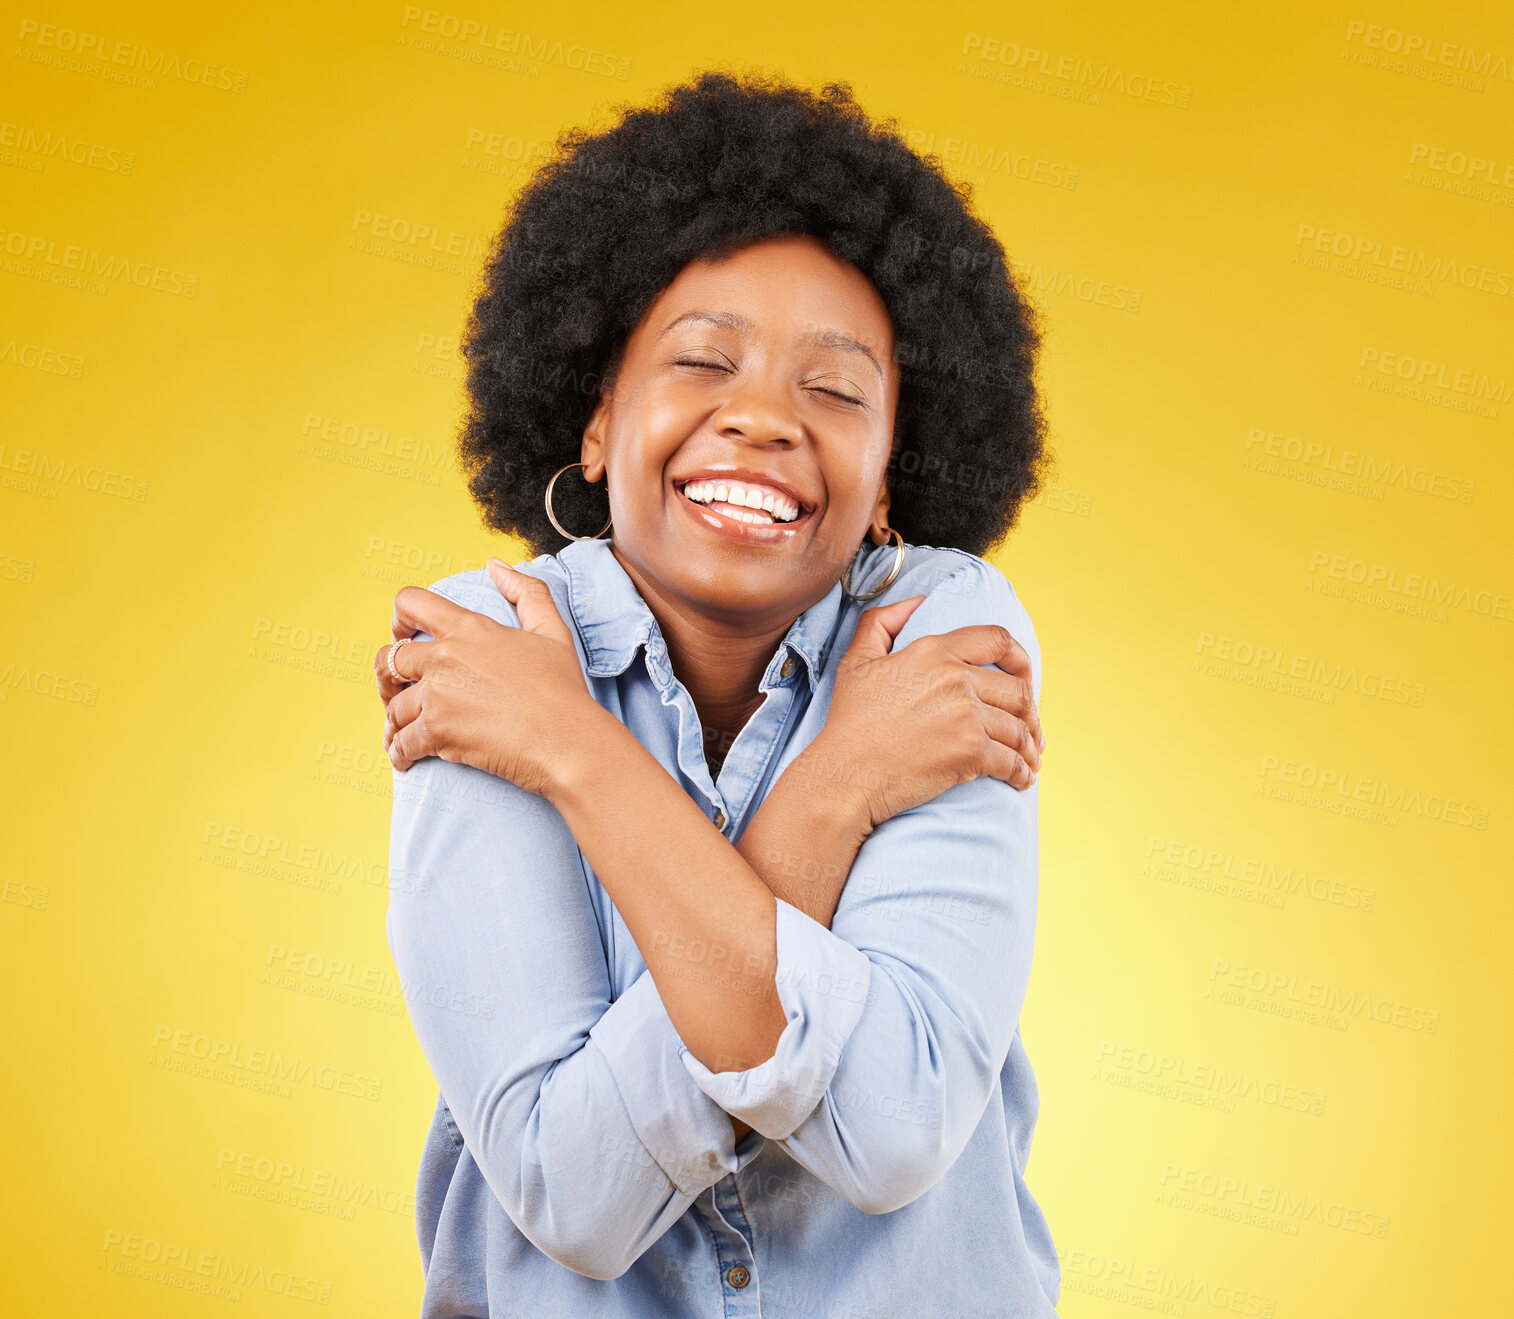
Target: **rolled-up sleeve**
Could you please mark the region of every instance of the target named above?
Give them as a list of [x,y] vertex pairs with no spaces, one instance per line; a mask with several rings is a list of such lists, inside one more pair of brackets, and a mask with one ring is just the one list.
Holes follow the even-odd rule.
[[[543,798],[467,765],[427,757],[395,777],[386,932],[417,1038],[465,1143],[497,1199],[521,1232],[544,1253],[582,1275],[617,1278],[684,1213],[695,1196],[755,1154],[756,1137],[738,1159],[729,1115],[694,1083],[680,1061],[683,1047],[646,972],[613,1004],[605,954],[577,845],[559,811]],[[493,601],[449,585],[438,592],[513,626],[514,609],[495,592]]]
[[[696,1081],[729,1112],[780,1142],[792,1158],[867,1213],[891,1212],[927,1192],[956,1161],[980,1122],[1014,1039],[1030,973],[1038,893],[1038,783],[1022,791],[994,778],[980,776],[876,827],[858,852],[829,930],[779,900],[779,992],[789,1019],[774,1058],[749,1072],[712,1074],[687,1053],[682,1061]],[[1041,693],[1041,652],[1028,614],[1000,571],[974,558],[927,595],[893,645],[896,651],[918,637],[977,623],[999,623],[1030,655],[1034,693]],[[892,599],[918,592],[901,582]]]
[[611,1074],[637,1138],[681,1193],[690,1199],[725,1174],[741,1167],[756,1149],[744,1140],[739,1155],[734,1150],[730,1114],[694,1083],[679,1060],[688,1056],[687,1049],[671,1022],[649,971],[644,971],[590,1029],[590,1038]]
[[771,1058],[749,1070],[713,1073],[684,1047],[682,1063],[699,1087],[722,1108],[768,1138],[785,1139],[814,1110],[834,1076],[845,1045],[863,1011],[873,966],[869,958],[783,899],[777,899],[775,986],[787,1020]]

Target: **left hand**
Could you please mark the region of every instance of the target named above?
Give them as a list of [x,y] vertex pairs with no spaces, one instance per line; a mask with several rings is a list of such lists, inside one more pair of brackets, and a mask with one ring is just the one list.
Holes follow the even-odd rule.
[[601,709],[589,693],[570,632],[544,582],[491,559],[487,569],[503,595],[516,607],[521,627],[509,627],[426,589],[409,585],[397,593],[391,629],[395,642],[425,630],[434,639],[409,642],[400,649],[395,665],[407,682],[396,686],[387,667],[392,644],[379,649],[374,668],[386,710],[384,743],[394,768],[403,771],[426,756],[469,764],[543,796],[553,784],[553,767],[565,764],[589,723],[584,714]]

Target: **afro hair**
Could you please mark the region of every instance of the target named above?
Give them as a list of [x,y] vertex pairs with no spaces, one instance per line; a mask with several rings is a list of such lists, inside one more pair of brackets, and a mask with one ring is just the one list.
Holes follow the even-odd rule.
[[[536,554],[554,554],[568,543],[545,516],[544,493],[552,473],[580,458],[582,433],[601,390],[611,384],[626,342],[649,305],[691,260],[724,255],[760,238],[795,233],[812,235],[871,279],[893,321],[900,389],[888,471],[890,523],[909,544],[952,547],[983,556],[1015,526],[1022,504],[1040,491],[1050,459],[1034,373],[1041,340],[1038,314],[1017,285],[1000,242],[972,210],[970,188],[949,181],[936,158],[911,150],[893,120],[871,123],[845,83],[829,83],[816,93],[768,75],[707,71],[646,107],[615,106],[619,121],[603,132],[567,128],[515,199],[492,245],[462,341],[468,399],[458,449],[470,491],[490,528],[520,538]],[[602,527],[609,513],[604,486],[564,479],[554,490],[554,512],[570,529]]]

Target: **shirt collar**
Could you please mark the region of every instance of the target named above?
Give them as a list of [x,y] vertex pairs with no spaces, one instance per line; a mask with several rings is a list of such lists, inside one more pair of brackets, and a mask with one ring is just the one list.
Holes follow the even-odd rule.
[[[672,671],[665,643],[653,614],[612,551],[609,539],[572,541],[556,555],[565,572],[569,606],[586,650],[589,673],[602,677],[620,675],[630,666],[640,648],[647,648],[649,671],[662,687],[672,685]],[[805,664],[812,687],[818,682],[841,611],[843,595],[838,581],[828,593],[797,618],[772,658],[762,682],[763,688],[781,681],[788,650]]]

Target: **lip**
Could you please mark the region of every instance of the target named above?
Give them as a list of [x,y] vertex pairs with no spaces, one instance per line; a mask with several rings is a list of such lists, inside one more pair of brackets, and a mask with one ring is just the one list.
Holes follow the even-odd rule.
[[800,513],[796,523],[814,511],[816,502],[806,498],[801,492],[772,474],[737,466],[716,466],[701,469],[675,477],[672,484],[681,497],[682,487],[691,481],[705,479],[725,480],[765,485],[783,493],[799,506]]
[[[790,542],[814,516],[814,508],[805,504],[788,486],[748,473],[746,478],[754,482],[760,480],[782,490],[801,505],[801,511],[792,522],[761,525],[744,522],[732,517],[728,517],[686,498],[680,489],[686,482],[685,478],[677,478],[674,483],[674,499],[688,513],[695,523],[724,538],[751,545],[781,546]],[[740,479],[742,474],[733,469],[693,474],[688,480],[701,479],[707,476]]]

